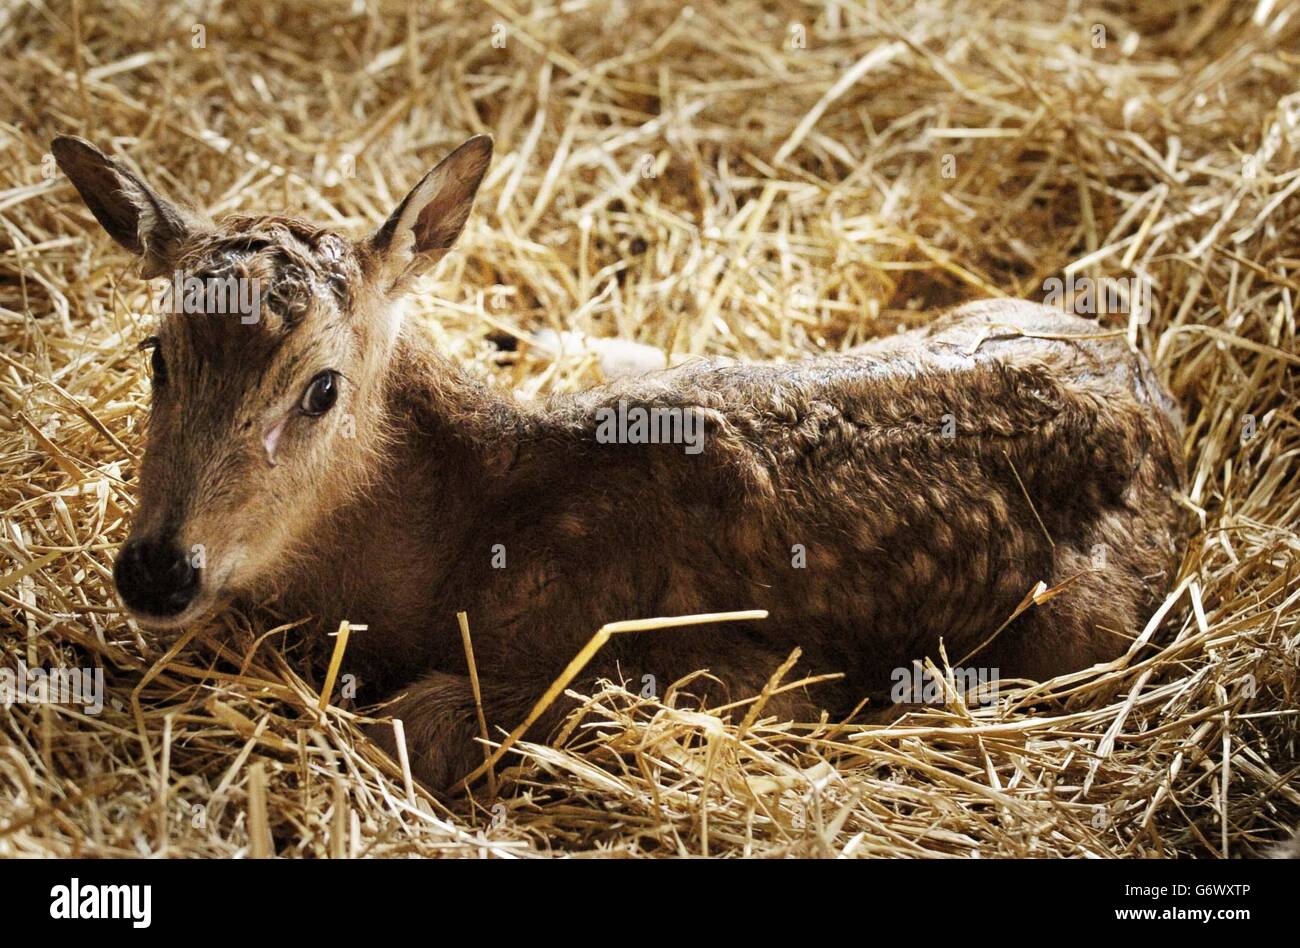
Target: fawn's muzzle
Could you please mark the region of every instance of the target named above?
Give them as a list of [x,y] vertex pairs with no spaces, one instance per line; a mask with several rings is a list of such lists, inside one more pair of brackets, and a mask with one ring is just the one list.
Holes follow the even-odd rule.
[[182,549],[169,540],[133,539],[125,544],[115,563],[114,580],[123,602],[134,612],[144,615],[163,617],[180,614],[192,602],[199,588],[201,578]]

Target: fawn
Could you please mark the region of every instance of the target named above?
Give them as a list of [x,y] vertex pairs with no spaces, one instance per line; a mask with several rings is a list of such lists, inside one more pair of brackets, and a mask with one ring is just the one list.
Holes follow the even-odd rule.
[[[358,241],[286,216],[234,216],[215,223],[162,197],[126,167],[79,138],[61,137],[52,145],[57,161],[110,236],[143,259],[143,276],[259,280],[264,304],[255,320],[212,311],[164,313],[152,349],[153,394],[133,529],[114,566],[115,582],[129,613],[149,628],[176,629],[228,603],[275,602],[331,631],[342,618],[368,625],[348,649],[350,666],[404,725],[414,771],[429,787],[446,787],[482,761],[475,701],[454,613],[470,613],[484,715],[495,733],[515,727],[600,624],[626,618],[766,608],[767,620],[617,636],[585,674],[670,683],[704,668],[690,692],[711,705],[755,696],[796,646],[803,651],[797,673],[842,673],[839,679],[776,694],[766,713],[807,720],[849,710],[919,658],[967,656],[1004,676],[1043,678],[1112,659],[1123,652],[1176,571],[1176,492],[1182,483],[1181,418],[1143,357],[1096,323],[1026,301],[982,301],[852,351],[785,364],[734,365],[706,360],[529,404],[478,381],[437,351],[416,326],[403,323],[399,299],[458,239],[493,152],[489,137],[471,138],[425,175],[380,228]],[[638,435],[636,413],[694,419],[695,448]],[[1037,581],[1063,589],[1007,623]],[[570,707],[558,701],[529,733],[543,737]],[[377,724],[370,733],[392,754],[393,729]]]

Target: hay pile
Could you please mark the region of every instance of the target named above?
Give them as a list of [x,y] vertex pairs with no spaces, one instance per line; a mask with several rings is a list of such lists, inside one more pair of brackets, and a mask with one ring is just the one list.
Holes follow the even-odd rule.
[[[110,700],[98,717],[74,708],[16,704],[0,710],[0,855],[731,855],[1102,856],[1247,855],[1280,838],[1300,819],[1300,580],[1296,312],[1300,278],[1300,12],[1296,2],[1202,3],[719,2],[480,3],[156,3],[85,0],[0,10],[0,336],[0,623],[3,666],[103,666]],[[52,135],[77,132],[134,161],[162,189],[219,213],[284,208],[358,230],[378,222],[431,162],[474,131],[495,134],[498,155],[460,249],[429,282],[415,314],[448,352],[525,395],[588,386],[601,376],[595,357],[563,358],[504,341],[546,328],[638,340],[682,356],[795,359],[919,322],[930,308],[997,293],[1043,300],[1046,277],[1145,278],[1152,287],[1150,312],[1106,317],[1150,353],[1188,416],[1188,541],[1180,583],[1124,659],[973,710],[954,700],[886,727],[718,719],[611,686],[586,698],[597,721],[511,755],[493,799],[433,801],[363,743],[348,711],[316,712],[317,681],[275,647],[282,633],[261,617],[228,615],[174,643],[143,633],[119,613],[109,570],[128,523],[149,381],[134,344],[149,333],[148,295],[130,260],[99,231],[47,154]]]

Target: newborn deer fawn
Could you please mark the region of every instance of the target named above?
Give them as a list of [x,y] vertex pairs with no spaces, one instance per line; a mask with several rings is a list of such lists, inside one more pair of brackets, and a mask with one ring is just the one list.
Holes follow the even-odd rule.
[[[167,201],[127,168],[78,138],[59,137],[52,151],[96,218],[118,243],[142,257],[144,277],[255,281],[263,290],[256,318],[174,303],[151,341],[153,391],[134,527],[115,564],[115,583],[131,615],[150,628],[179,628],[226,604],[270,601],[331,631],[343,618],[369,627],[353,636],[346,660],[390,716],[402,719],[415,776],[443,788],[482,763],[477,706],[454,613],[469,612],[484,715],[494,734],[516,727],[599,625],[619,619],[765,608],[768,619],[615,636],[583,674],[667,685],[704,668],[686,688],[711,706],[755,696],[797,646],[803,653],[795,673],[841,677],[777,693],[764,713],[802,720],[846,713],[925,657],[967,658],[1005,677],[1045,678],[1122,654],[1174,576],[1181,420],[1144,359],[1095,323],[1032,303],[1005,300],[971,303],[918,329],[841,353],[785,364],[740,365],[706,360],[529,404],[484,384],[438,353],[417,325],[403,324],[399,299],[458,239],[492,155],[489,137],[471,138],[430,171],[374,233],[358,241],[286,216],[235,216],[217,222]],[[1039,580],[1060,591],[1007,622]],[[542,739],[572,706],[556,701],[529,735]],[[376,724],[370,733],[393,754],[393,728]],[[676,441],[646,434],[671,419]]]

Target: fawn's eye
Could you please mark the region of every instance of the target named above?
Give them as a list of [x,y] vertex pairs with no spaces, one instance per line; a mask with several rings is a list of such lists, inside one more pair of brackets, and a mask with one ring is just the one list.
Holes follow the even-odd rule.
[[326,370],[314,377],[305,390],[300,403],[300,409],[302,413],[312,417],[322,415],[335,405],[338,395],[337,373],[333,370]]
[[161,351],[160,347],[155,346],[152,351],[151,356],[151,371],[154,384],[158,386],[165,384],[167,377],[167,367]]
[[151,376],[154,387],[159,387],[165,384],[167,380],[167,367],[161,351],[160,340],[156,337],[151,337],[141,344],[140,349],[147,349],[151,350],[150,365]]

